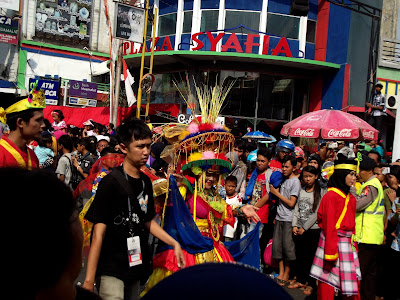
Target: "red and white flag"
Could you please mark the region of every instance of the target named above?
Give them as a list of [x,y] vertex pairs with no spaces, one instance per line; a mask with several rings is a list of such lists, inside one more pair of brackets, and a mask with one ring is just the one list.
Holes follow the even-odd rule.
[[129,107],[133,105],[137,100],[134,93],[132,88],[132,84],[135,82],[133,77],[131,75],[128,68],[126,63],[124,59],[123,60],[123,76],[125,84],[125,87],[128,105]]

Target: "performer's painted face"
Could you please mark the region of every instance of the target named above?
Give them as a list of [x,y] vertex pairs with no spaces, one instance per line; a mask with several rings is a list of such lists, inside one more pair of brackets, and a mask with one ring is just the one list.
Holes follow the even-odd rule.
[[208,172],[206,173],[205,184],[205,189],[210,189],[215,185],[217,178],[217,174],[215,173]]

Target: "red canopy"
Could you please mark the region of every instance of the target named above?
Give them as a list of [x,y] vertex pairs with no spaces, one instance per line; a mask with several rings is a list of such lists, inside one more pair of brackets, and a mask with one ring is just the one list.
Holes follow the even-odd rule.
[[301,116],[284,125],[281,131],[282,135],[294,137],[315,138],[329,139],[346,140],[378,140],[378,131],[373,127],[363,120],[356,116],[339,110],[325,109],[308,113]]
[[[65,121],[68,125],[72,125],[78,127],[83,127],[83,123],[89,119],[93,119],[92,120],[103,125],[108,125],[110,117],[110,107],[86,107],[84,108],[76,107],[56,106],[48,105],[44,110],[44,117],[52,123],[53,121],[51,114],[52,111],[56,109],[62,111],[65,117]],[[179,115],[180,108],[178,104],[150,104],[149,110],[149,114],[152,115],[157,113],[157,111],[169,112],[172,116],[177,117],[178,113]],[[121,120],[123,120],[129,116],[133,113],[136,114],[136,105],[129,107],[118,107],[118,115],[116,127],[120,124]],[[146,105],[141,105],[142,109],[146,109]]]

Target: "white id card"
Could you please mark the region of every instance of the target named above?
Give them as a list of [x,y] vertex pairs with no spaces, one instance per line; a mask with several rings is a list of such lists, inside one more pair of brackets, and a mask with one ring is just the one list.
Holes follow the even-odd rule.
[[130,267],[142,264],[142,257],[140,244],[140,240],[139,236],[135,236],[133,237],[127,238],[127,245],[128,251],[129,265]]

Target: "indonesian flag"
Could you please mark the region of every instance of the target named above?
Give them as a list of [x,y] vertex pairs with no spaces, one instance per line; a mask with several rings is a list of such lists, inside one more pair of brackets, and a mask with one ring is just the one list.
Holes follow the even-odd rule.
[[128,68],[126,63],[124,59],[123,60],[123,76],[125,84],[125,87],[128,105],[129,107],[133,105],[137,100],[134,93],[132,88],[132,84],[135,82],[133,77],[131,75]]

